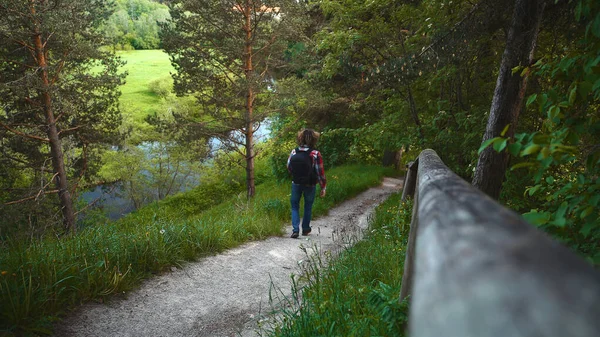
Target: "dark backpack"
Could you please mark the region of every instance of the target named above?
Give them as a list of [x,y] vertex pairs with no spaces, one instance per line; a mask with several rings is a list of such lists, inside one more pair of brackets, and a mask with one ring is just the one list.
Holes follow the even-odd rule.
[[314,166],[313,159],[311,155],[312,149],[309,148],[307,151],[300,151],[298,147],[295,150],[295,154],[291,156],[290,161],[290,166],[294,183],[302,185],[316,185],[317,181],[317,177]]

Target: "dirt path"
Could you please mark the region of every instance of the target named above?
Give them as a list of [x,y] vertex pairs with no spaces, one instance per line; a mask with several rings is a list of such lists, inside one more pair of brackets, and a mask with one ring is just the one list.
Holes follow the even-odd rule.
[[286,237],[272,237],[264,241],[252,242],[217,255],[205,258],[198,262],[186,264],[184,268],[147,280],[139,289],[131,293],[124,299],[114,300],[107,304],[87,304],[80,307],[56,327],[55,336],[256,336],[255,329],[261,317],[269,308],[269,290],[274,285],[286,295],[291,293],[291,274],[299,270],[299,264],[306,256],[300,246],[311,247],[316,245],[322,252],[345,244],[343,238],[366,227],[368,217],[377,205],[393,192],[401,188],[402,180],[386,178],[381,186],[372,188],[331,210],[328,215],[315,220],[311,223],[313,230],[309,236],[292,239]]

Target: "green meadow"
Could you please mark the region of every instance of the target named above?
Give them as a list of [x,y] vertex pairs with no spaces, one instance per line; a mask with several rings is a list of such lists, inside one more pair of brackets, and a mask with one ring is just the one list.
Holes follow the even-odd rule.
[[126,64],[122,69],[128,72],[126,82],[121,88],[122,95],[120,98],[120,105],[125,121],[136,125],[145,124],[144,119],[145,117],[154,113],[160,108],[161,98],[151,88],[150,84],[154,81],[159,80],[170,79],[170,72],[174,71],[167,54],[161,50],[136,50],[132,51],[121,51],[117,53]]

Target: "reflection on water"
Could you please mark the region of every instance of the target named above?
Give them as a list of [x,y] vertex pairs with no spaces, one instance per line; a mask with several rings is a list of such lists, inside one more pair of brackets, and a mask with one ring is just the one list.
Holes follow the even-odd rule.
[[97,186],[94,190],[83,193],[81,199],[87,203],[91,203],[98,199],[98,200],[95,204],[96,207],[102,207],[107,217],[111,220],[115,220],[135,210],[134,204],[131,200],[122,197],[123,192],[121,191],[119,186],[107,187],[109,186]]
[[[94,202],[94,207],[102,209],[107,217],[111,220],[118,219],[140,207],[163,198],[165,193],[158,192],[156,177],[154,177],[150,171],[142,170],[137,173],[143,177],[144,184],[133,189],[127,189],[125,184],[130,184],[127,181],[104,185],[97,186],[92,190],[82,193],[80,199],[86,203],[90,203]],[[195,170],[190,168],[190,163],[180,162],[178,164],[177,170],[173,170],[173,164],[166,159],[165,168],[172,169],[174,174],[166,179],[174,188],[168,192],[170,195],[189,190],[198,185],[200,181],[200,174]],[[164,144],[157,142],[143,142],[136,147],[143,152],[147,161],[151,162],[164,154],[159,148]],[[265,121],[255,134],[256,142],[266,141],[270,137],[270,121]],[[215,148],[219,148],[221,144],[218,140],[214,139],[211,142],[211,147]],[[237,135],[240,139],[244,136],[241,133]]]

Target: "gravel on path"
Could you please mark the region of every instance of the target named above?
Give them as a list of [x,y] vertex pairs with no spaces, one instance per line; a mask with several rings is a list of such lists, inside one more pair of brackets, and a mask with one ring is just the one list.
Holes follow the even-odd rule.
[[348,244],[345,238],[354,237],[368,226],[368,219],[376,206],[402,187],[402,180],[385,178],[382,185],[370,189],[330,210],[328,214],[311,222],[313,230],[309,236],[302,236],[298,239],[290,239],[291,224],[283,237],[271,237],[262,241],[251,242],[217,255],[204,258],[197,262],[185,264],[183,269],[172,268],[172,272],[146,280],[139,288],[121,299],[114,299],[107,304],[91,303],[80,306],[56,326],[55,336],[84,336],[88,337],[121,336],[255,336],[259,322],[270,311],[269,294],[274,288],[285,296],[291,295],[291,274],[300,272],[300,265],[306,258],[306,252],[315,253],[310,247],[316,247],[319,252],[331,251]]

